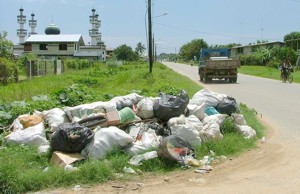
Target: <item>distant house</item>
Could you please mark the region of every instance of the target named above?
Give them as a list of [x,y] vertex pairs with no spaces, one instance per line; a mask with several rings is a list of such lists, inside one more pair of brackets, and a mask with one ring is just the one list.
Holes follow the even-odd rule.
[[258,44],[248,45],[244,46],[240,46],[232,47],[230,50],[231,57],[237,57],[241,55],[244,55],[251,54],[258,48],[271,48],[277,46],[282,47],[286,44],[283,42],[277,41],[275,42],[269,42]]

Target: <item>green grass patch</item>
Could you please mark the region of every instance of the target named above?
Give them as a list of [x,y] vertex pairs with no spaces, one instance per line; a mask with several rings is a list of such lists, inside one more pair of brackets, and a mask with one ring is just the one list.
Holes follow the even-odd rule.
[[[280,76],[280,70],[279,70],[275,68],[263,66],[242,66],[238,69],[239,73],[256,76],[266,78],[277,80],[281,81]],[[293,82],[298,83],[300,83],[300,72],[299,70],[295,70],[293,74]]]

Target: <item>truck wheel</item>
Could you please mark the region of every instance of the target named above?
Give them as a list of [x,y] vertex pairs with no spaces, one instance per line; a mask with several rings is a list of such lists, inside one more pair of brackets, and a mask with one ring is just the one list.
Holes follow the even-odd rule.
[[236,83],[237,81],[237,77],[233,78],[232,79],[232,83]]
[[203,81],[203,76],[200,75],[200,81]]

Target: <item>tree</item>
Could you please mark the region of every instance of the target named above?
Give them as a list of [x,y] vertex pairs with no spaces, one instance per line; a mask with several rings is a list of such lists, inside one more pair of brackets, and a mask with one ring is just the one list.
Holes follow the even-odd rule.
[[184,45],[180,48],[180,57],[185,60],[190,60],[194,59],[194,55],[195,56],[199,57],[200,50],[203,48],[208,48],[208,44],[202,39],[195,39],[190,42]]
[[134,61],[139,59],[138,53],[134,52],[131,47],[126,45],[127,44],[124,44],[120,46],[115,49],[114,53],[116,56],[118,60],[123,60]]
[[296,50],[300,49],[300,32],[292,32],[288,34],[287,33],[284,37],[284,40],[286,44],[286,46],[293,48],[295,50]]
[[141,56],[144,52],[146,49],[145,45],[144,45],[140,42],[138,42],[137,47],[136,45],[135,51]]
[[231,48],[237,46],[241,46],[241,44],[239,43],[230,43],[226,45],[212,45],[208,47],[211,48],[216,49],[221,48]]
[[6,39],[7,35],[7,32],[3,31],[4,32],[0,33],[0,57],[3,57],[8,58],[12,56],[11,53],[12,55],[13,44],[12,42]]

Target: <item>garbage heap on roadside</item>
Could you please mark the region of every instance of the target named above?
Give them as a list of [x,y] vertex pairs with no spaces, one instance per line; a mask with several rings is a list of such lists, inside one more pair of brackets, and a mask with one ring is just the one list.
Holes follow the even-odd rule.
[[[12,124],[10,128],[11,133],[5,138],[8,143],[12,143],[30,145],[37,145],[40,152],[46,152],[50,149],[53,151],[51,160],[54,164],[68,168],[72,162],[88,158],[95,159],[105,159],[106,155],[115,149],[121,149],[133,158],[128,162],[133,165],[139,165],[139,161],[150,159],[156,157],[161,157],[179,162],[183,165],[192,165],[195,161],[194,149],[203,142],[214,140],[222,140],[223,138],[220,128],[226,117],[230,116],[234,122],[238,131],[245,138],[252,138],[256,136],[255,130],[248,126],[243,116],[239,113],[238,106],[235,99],[224,94],[219,94],[207,89],[203,89],[198,92],[190,99],[187,93],[183,89],[178,96],[168,95],[162,92],[156,97],[147,97],[132,93],[128,95],[115,97],[109,101],[105,102],[101,101],[72,107],[56,108],[39,112],[36,111],[33,115],[20,115]],[[150,149],[157,151],[145,152]]]

